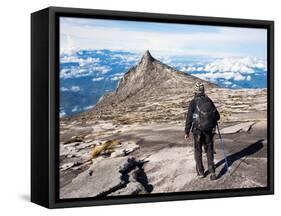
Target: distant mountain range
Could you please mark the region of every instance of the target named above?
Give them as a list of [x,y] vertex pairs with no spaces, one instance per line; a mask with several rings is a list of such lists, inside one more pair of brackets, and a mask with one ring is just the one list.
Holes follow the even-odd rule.
[[[93,108],[102,97],[108,92],[120,89],[122,85],[120,79],[125,80],[128,72],[133,70],[146,59],[153,61],[155,60],[148,51],[142,58],[140,53],[125,52],[121,51],[99,50],[83,50],[70,54],[63,54],[60,58],[60,116],[66,116],[73,115]],[[266,66],[266,62],[262,59],[248,57],[242,58],[225,58],[193,57],[165,56],[159,56],[159,64],[167,66],[171,70],[176,70],[182,74],[189,74],[215,84],[221,87],[234,88],[266,88],[266,81],[267,75]],[[140,78],[132,85],[137,86],[141,86]],[[152,80],[154,73],[150,73],[147,77]],[[178,85],[180,82],[172,83],[170,80],[170,85]],[[156,79],[153,85],[159,85],[160,81],[156,84]],[[140,91],[141,87],[137,90]]]

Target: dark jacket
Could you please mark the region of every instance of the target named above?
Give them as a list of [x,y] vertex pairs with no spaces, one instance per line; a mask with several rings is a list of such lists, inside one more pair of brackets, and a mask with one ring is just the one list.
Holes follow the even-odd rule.
[[[192,126],[193,118],[193,114],[195,113],[197,104],[196,103],[196,99],[199,97],[207,97],[208,101],[209,99],[210,101],[214,106],[215,108],[215,106],[212,100],[206,95],[195,95],[195,97],[191,100],[189,105],[187,114],[186,118],[185,129],[185,133],[187,134],[189,133]],[[220,118],[220,115],[218,111],[217,110],[216,108],[216,113],[215,113],[217,118],[217,122]],[[194,124],[193,127],[196,128],[196,124]]]

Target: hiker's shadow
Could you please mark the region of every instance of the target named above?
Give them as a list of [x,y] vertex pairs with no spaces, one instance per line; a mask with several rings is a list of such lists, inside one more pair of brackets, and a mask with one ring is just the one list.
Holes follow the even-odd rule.
[[[253,154],[257,152],[261,149],[263,148],[263,143],[264,139],[262,139],[248,146],[240,151],[237,152],[226,157],[227,163],[228,161],[228,165],[230,168],[232,164],[236,161],[246,156],[252,155]],[[218,179],[224,175],[227,171],[227,166],[224,159],[223,159],[217,163],[216,166],[217,167],[222,166],[220,165],[224,164],[223,168],[220,171],[217,177],[217,179]]]

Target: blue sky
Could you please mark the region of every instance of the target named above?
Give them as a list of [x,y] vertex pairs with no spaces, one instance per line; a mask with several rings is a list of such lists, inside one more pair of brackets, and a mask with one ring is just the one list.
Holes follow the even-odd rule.
[[127,50],[126,51],[142,52],[148,49],[153,53],[157,53],[167,55],[193,55],[218,57],[241,56],[250,56],[266,58],[267,37],[267,33],[265,29],[242,28],[232,27],[223,27],[196,25],[162,23],[127,21],[108,20],[100,19],[70,18],[62,17],[60,20],[60,31],[61,53],[67,53],[75,50],[96,49]]

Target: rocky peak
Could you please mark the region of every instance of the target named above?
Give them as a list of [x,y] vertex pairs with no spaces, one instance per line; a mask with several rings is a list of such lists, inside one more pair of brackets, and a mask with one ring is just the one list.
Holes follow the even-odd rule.
[[[139,63],[139,64],[129,69],[120,80],[116,90],[104,96],[102,100],[96,105],[96,110],[99,107],[103,107],[108,104],[119,104],[122,102],[127,101],[128,103],[132,100],[136,100],[139,98],[142,100],[147,99],[152,97],[156,97],[165,96],[171,94],[176,94],[180,92],[184,91],[188,94],[193,94],[192,89],[193,85],[200,79],[191,75],[185,73],[177,70],[167,65],[156,59],[152,56],[148,50],[144,54]],[[212,88],[217,86],[202,80],[201,81],[205,84],[207,88]]]
[[149,51],[150,50],[146,50],[146,51],[143,56],[140,62],[141,63],[149,63],[154,61],[156,59],[154,59]]

